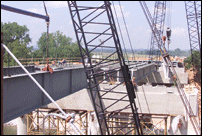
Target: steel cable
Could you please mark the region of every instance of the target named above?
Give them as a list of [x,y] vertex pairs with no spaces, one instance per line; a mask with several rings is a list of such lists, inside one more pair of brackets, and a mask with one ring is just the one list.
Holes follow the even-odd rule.
[[132,52],[133,56],[132,60],[133,62],[133,57],[135,59],[134,51],[132,47],[132,43],[130,39],[129,33],[127,27],[124,15],[122,9],[120,2],[119,0],[119,6],[121,10],[122,15],[125,27],[127,34],[130,45]]
[[119,22],[118,18],[114,4],[114,2],[112,1],[115,14],[117,21],[117,22],[119,29],[121,37],[123,43],[126,56],[128,64],[129,64],[129,62],[126,48],[125,44],[122,33]]

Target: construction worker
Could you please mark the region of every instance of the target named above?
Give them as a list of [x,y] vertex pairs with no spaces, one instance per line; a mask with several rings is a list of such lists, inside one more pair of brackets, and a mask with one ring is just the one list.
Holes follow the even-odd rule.
[[63,60],[58,62],[58,65],[63,65],[67,63],[65,59],[63,57]]
[[57,66],[55,62],[56,61],[52,61],[52,66]]

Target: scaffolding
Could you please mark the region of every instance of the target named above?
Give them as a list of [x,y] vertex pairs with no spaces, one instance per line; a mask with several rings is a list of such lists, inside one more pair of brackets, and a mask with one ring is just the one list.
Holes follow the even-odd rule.
[[[140,123],[143,130],[143,134],[146,135],[167,135],[167,128],[169,124],[168,119],[172,115],[154,114],[140,114],[140,119],[141,117]],[[97,127],[98,123],[94,115],[94,111],[80,110],[74,110],[62,109],[68,113],[69,112],[74,112],[76,115],[74,124],[81,130],[83,131],[85,135],[100,134],[99,132],[99,128]],[[40,108],[27,114],[27,135],[42,135],[43,133],[43,119],[47,113],[56,113],[59,111],[56,109],[44,108]],[[127,127],[123,129],[121,128],[125,125],[129,123],[127,122],[131,122],[131,118],[132,114],[130,113],[126,113],[122,112],[110,119],[108,123],[111,133],[114,133],[114,135],[124,135],[128,134],[132,135],[136,135],[138,134],[136,130],[134,129],[129,133],[127,132],[133,128],[135,124],[134,123]],[[45,134],[48,135],[75,135],[75,133],[70,126],[70,124],[60,118],[52,116],[49,116],[45,122]]]

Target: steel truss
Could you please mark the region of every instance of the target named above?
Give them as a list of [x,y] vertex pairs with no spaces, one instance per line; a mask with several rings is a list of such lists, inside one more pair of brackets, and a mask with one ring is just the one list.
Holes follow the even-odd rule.
[[[95,110],[99,125],[101,134],[105,134],[112,135],[124,130],[125,134],[129,134],[133,131],[136,130],[138,134],[142,134],[142,131],[136,106],[134,98],[136,98],[128,67],[125,63],[114,19],[111,8],[111,5],[109,1],[104,1],[104,4],[97,7],[90,6],[90,1],[86,2],[86,6],[82,5],[78,5],[78,2],[74,1],[68,1],[68,4],[76,36],[82,59],[88,83],[88,89],[91,95],[91,99]],[[128,111],[132,113],[132,116],[129,117],[130,121],[126,123],[119,123],[119,129],[114,130],[110,128],[110,120],[116,116],[118,120],[122,119],[117,116],[120,112],[125,112],[123,111]],[[113,77],[119,77],[117,78],[123,79],[120,83],[115,85],[111,89],[106,89],[99,85],[104,81]],[[104,58],[92,58],[91,52],[101,49],[105,50],[109,50],[110,53]],[[123,85],[124,82],[126,87],[127,92],[123,93],[116,90],[117,86]],[[93,64],[93,59],[99,59],[98,63]],[[118,71],[123,74],[115,76]],[[115,95],[118,94],[116,98],[110,98]],[[100,81],[100,77],[104,77],[104,79]],[[108,70],[103,70],[101,69],[106,68],[107,66]],[[103,40],[100,44],[99,39]],[[103,71],[100,72],[96,72],[101,70]]]
[[[153,18],[153,29],[157,29],[155,30],[159,31],[160,37],[164,36],[163,35],[164,25],[165,20],[166,6],[166,1],[155,1],[155,4]],[[150,50],[149,57],[151,61],[156,59],[157,60],[160,54],[160,52],[158,48],[158,43],[155,38],[153,32],[151,36]],[[160,44],[162,45],[163,43],[161,40]]]
[[193,62],[198,62],[198,60],[193,54],[194,51],[199,51],[200,55],[200,59],[201,57],[201,1],[185,1],[186,16],[187,20],[188,30],[189,35],[190,47],[192,58],[192,65],[194,64]]
[[158,29],[153,29],[152,24],[153,20],[150,13],[148,8],[145,2],[146,1],[140,1],[140,4],[142,8],[148,22],[156,40],[158,42],[158,46],[161,52],[162,57],[165,62],[169,68],[172,75],[173,76],[171,76],[174,83],[177,88],[182,101],[186,111],[186,113],[189,117],[190,120],[197,135],[199,135],[201,133],[201,129],[199,124],[196,118],[193,113],[193,111],[189,102],[183,89],[183,87],[174,68],[170,59],[169,54],[166,49],[165,46],[165,41],[163,45],[160,44],[162,39],[162,38],[157,30]]

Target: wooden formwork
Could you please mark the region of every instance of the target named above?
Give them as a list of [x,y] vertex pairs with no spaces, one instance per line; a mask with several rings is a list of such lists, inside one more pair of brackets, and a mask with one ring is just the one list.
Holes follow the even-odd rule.
[[[58,117],[50,116],[48,116],[44,122],[45,134],[52,135],[72,135],[76,134],[71,127],[69,123],[68,123],[64,120]],[[43,133],[43,119],[47,114],[51,112],[51,109],[39,109],[37,110],[32,112],[28,114],[27,115],[27,134],[30,135],[42,135]],[[84,134],[88,134],[88,114],[91,112],[87,111],[72,111],[71,112],[75,112],[76,115],[74,123],[78,128],[84,132]]]
[[[140,120],[141,126],[143,130],[144,135],[167,135],[167,120],[169,116],[170,115],[156,115],[148,114],[146,115],[140,114]],[[133,123],[129,123],[133,121],[131,113],[120,113],[116,116],[119,116],[119,118],[114,117],[109,119],[109,129],[113,135],[137,135],[135,124]],[[57,113],[58,111],[59,110],[49,109],[38,109],[28,114],[27,115],[27,134],[30,135],[42,135],[43,133],[43,119],[48,113],[53,112]],[[74,135],[76,134],[71,127],[69,123],[65,122],[66,121],[58,117],[50,116],[48,117],[47,117],[44,124],[45,128],[45,134],[52,135]],[[93,121],[92,115],[90,114],[94,111],[90,111],[68,110],[63,110],[67,113],[71,113],[74,112],[75,114],[75,119],[74,124],[86,135],[92,134],[89,132],[89,121]],[[131,124],[126,127],[124,125],[126,124]]]

